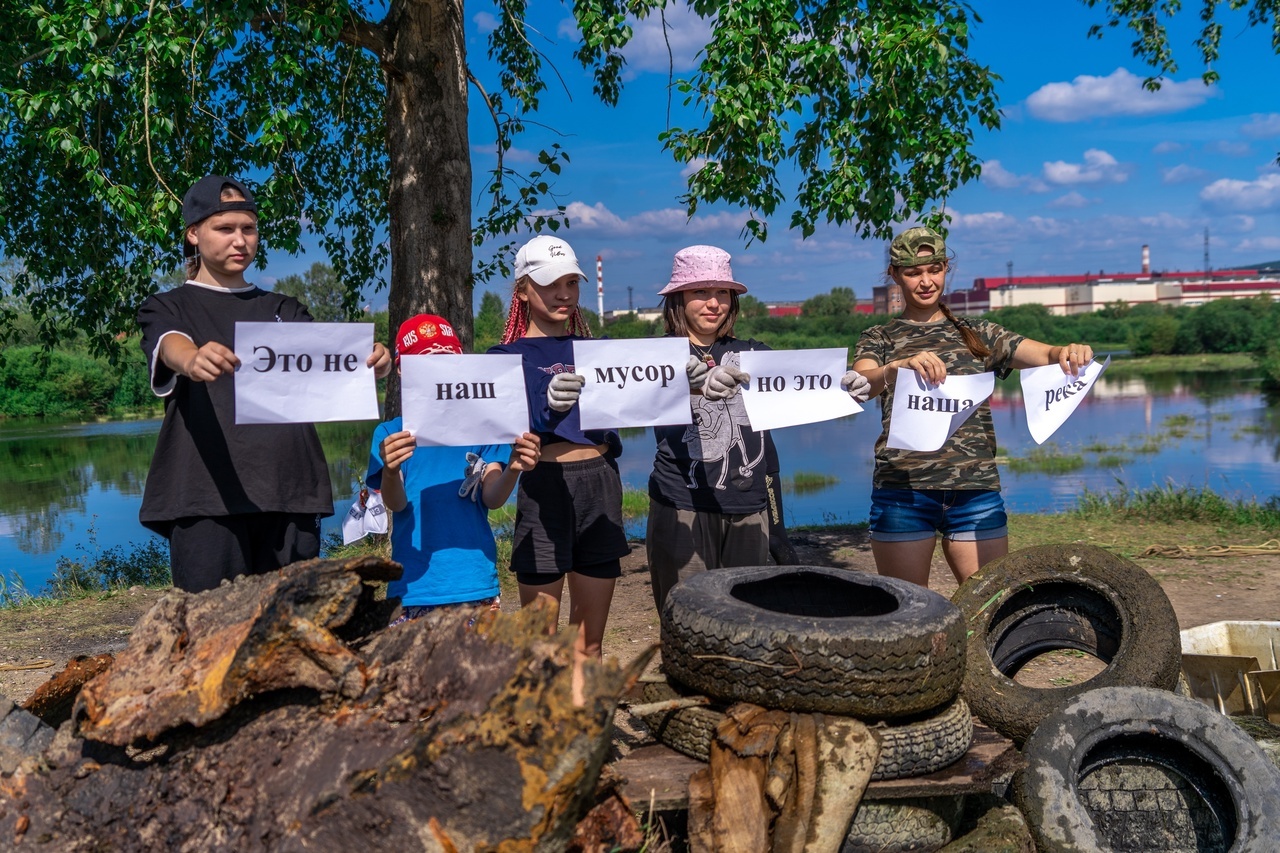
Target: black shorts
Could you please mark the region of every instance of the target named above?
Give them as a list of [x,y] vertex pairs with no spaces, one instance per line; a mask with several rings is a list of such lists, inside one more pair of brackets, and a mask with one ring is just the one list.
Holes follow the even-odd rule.
[[[548,582],[569,571],[592,569],[599,572],[603,565],[629,554],[622,518],[622,486],[616,463],[602,457],[582,461],[554,463],[543,462],[521,475],[518,488],[511,568],[517,575],[544,575]],[[595,574],[591,576],[619,576]]]
[[[573,573],[581,576],[602,579],[618,579],[621,575],[621,565],[619,559],[612,559],[601,563],[574,567]],[[555,572],[516,572],[517,583],[528,586],[539,586],[548,585],[559,581],[565,576],[561,573]]]
[[174,587],[190,592],[198,592],[215,588],[225,579],[229,580],[243,574],[262,574],[297,561],[316,558],[320,550],[320,517],[314,513],[306,514],[264,512],[227,516],[182,518],[172,522],[169,533],[171,570]]

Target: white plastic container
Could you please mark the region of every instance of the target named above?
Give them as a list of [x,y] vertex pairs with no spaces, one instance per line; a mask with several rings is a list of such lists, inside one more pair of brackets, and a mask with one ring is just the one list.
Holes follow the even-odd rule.
[[1249,714],[1280,723],[1280,621],[1223,621],[1181,630],[1182,672],[1192,697],[1208,704],[1225,714]]

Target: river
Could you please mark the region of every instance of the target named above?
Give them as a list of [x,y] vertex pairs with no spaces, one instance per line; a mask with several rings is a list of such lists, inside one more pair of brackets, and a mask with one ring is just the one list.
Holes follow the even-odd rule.
[[[1124,380],[1105,374],[1071,419],[1040,449],[1028,435],[1017,378],[999,384],[991,403],[1002,459],[1001,472],[1006,502],[1014,512],[1049,512],[1070,508],[1085,490],[1099,492],[1167,486],[1207,487],[1227,497],[1266,501],[1280,491],[1280,410],[1268,407],[1248,374],[1167,374]],[[12,586],[18,578],[33,594],[42,590],[60,558],[92,557],[110,547],[126,551],[152,536],[136,520],[159,420],[96,423],[4,422],[0,429],[0,577]],[[787,489],[784,502],[789,525],[865,521],[868,513],[873,444],[881,426],[878,408],[873,402],[862,414],[834,421],[774,431],[785,483],[799,473],[821,475],[830,481],[817,489]],[[333,533],[363,474],[372,422],[322,425],[320,430],[335,487],[336,517],[326,520],[325,533]],[[647,430],[626,432],[620,467],[626,485],[644,490],[652,461],[653,439]],[[1038,451],[1056,471],[1025,470],[1027,457]]]

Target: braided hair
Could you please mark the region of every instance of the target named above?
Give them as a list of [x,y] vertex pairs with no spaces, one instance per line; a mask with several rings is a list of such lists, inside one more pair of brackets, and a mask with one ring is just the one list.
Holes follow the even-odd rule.
[[[503,344],[511,343],[525,336],[529,326],[529,309],[527,301],[519,299],[519,294],[528,288],[531,280],[527,275],[517,280],[514,285],[506,323],[501,338]],[[588,324],[579,306],[576,304],[566,323],[566,333],[579,337],[588,338],[592,337]]]

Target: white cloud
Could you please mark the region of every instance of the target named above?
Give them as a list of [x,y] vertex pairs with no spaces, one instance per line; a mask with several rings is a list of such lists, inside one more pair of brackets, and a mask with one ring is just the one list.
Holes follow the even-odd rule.
[[1085,207],[1091,203],[1085,196],[1074,190],[1048,203],[1047,206],[1051,208],[1066,209],[1073,209]]
[[1044,179],[1052,184],[1066,186],[1082,184],[1113,183],[1124,183],[1129,177],[1129,166],[1120,163],[1108,152],[1098,149],[1090,149],[1084,152],[1083,163],[1071,163],[1064,161],[1044,162],[1043,171]]
[[1256,138],[1262,138],[1280,136],[1280,113],[1271,113],[1269,114],[1255,114],[1251,116],[1251,121],[1240,128],[1244,135]]
[[1244,240],[1239,242],[1235,247],[1237,252],[1254,251],[1270,251],[1268,252],[1280,251],[1280,236],[1263,236]]
[[593,231],[606,236],[624,237],[678,235],[698,235],[712,233],[737,234],[749,217],[746,212],[725,212],[695,215],[691,220],[683,209],[671,208],[644,211],[627,218],[620,217],[599,202],[591,206],[578,200],[566,205],[566,216],[574,230]]
[[1159,91],[1151,92],[1142,87],[1143,78],[1118,67],[1113,73],[1105,77],[1079,75],[1070,82],[1057,82],[1046,84],[1027,98],[1027,109],[1035,118],[1056,122],[1073,122],[1107,116],[1146,116],[1179,112],[1199,105],[1209,98],[1221,96],[1215,88],[1205,86],[1199,79],[1182,82],[1164,81]]
[[[628,22],[633,27],[633,37],[623,49],[628,68],[634,72],[644,71],[666,73],[671,69],[678,74],[697,68],[697,55],[710,39],[711,32],[710,21],[699,16],[683,2],[677,2],[667,8],[663,16],[655,13],[641,20],[629,17]],[[665,37],[663,29],[664,15],[666,25]]]
[[472,20],[480,34],[487,35],[497,29],[499,21],[493,14],[486,12],[479,12],[472,17]]
[[680,176],[686,179],[700,170],[707,164],[708,160],[700,157],[695,157],[683,166],[680,172]]
[[1268,173],[1260,176],[1255,180],[1219,179],[1200,191],[1200,198],[1215,209],[1237,211],[1265,211],[1280,210],[1280,173]]
[[1205,147],[1206,150],[1213,153],[1234,157],[1241,157],[1250,156],[1252,149],[1248,143],[1230,140],[1220,139],[1209,143]]
[[1171,141],[1162,141],[1152,148],[1153,153],[1158,155],[1162,154],[1175,153],[1184,150],[1186,146],[1182,143]]
[[981,181],[999,189],[1017,188],[1023,182],[1023,178],[1005,169],[999,160],[990,160],[982,165]]
[[982,182],[998,189],[1011,189],[1022,188],[1032,192],[1045,192],[1049,189],[1038,177],[1027,175],[1018,175],[1004,168],[1001,162],[993,159],[984,163],[982,167],[981,178]]
[[1200,181],[1209,175],[1207,171],[1185,164],[1179,164],[1172,167],[1161,170],[1163,184],[1171,185]]

